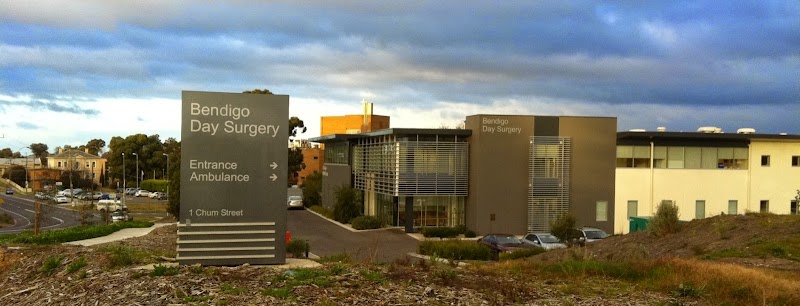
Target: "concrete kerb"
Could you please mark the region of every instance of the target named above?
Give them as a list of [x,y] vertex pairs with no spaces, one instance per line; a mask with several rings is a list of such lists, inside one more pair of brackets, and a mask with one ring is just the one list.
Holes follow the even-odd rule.
[[99,244],[122,240],[130,238],[143,236],[148,234],[155,229],[160,227],[172,225],[177,223],[156,223],[152,226],[147,228],[125,228],[106,236],[93,238],[89,239],[69,242],[62,243],[65,245],[70,245],[91,246]]
[[[279,270],[285,270],[301,268],[317,268],[323,265],[313,260],[308,259],[290,258],[286,258],[286,263],[279,265],[252,265],[254,267],[260,267]],[[153,271],[156,266],[173,267],[179,267],[180,265],[176,262],[165,262],[161,263],[156,263],[144,265],[132,268],[133,270],[148,271]],[[250,265],[244,265],[240,266],[235,267],[250,266]],[[234,266],[229,268],[235,268]]]
[[[407,253],[407,255],[412,257],[421,259],[429,261],[435,260],[437,262],[447,264],[452,264],[452,262],[454,261],[443,258],[432,258],[429,256],[423,255],[416,253],[411,252]],[[456,261],[456,264],[460,267],[466,266],[470,264],[464,262]]]
[[351,225],[347,224],[343,224],[335,220],[331,219],[328,218],[312,210],[308,209],[305,210],[307,211],[333,223],[339,226],[352,232],[361,232],[378,231],[392,229],[392,227],[387,227],[376,229],[357,230],[353,228],[352,227]]

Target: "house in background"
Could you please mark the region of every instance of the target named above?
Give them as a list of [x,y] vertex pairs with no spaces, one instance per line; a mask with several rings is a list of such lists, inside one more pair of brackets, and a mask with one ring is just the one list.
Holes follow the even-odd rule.
[[61,150],[56,154],[48,156],[48,168],[64,171],[73,171],[78,172],[80,176],[86,179],[90,179],[95,183],[100,184],[100,177],[102,172],[105,168],[106,162],[105,158],[88,153],[88,149],[83,151],[75,149],[68,150]]

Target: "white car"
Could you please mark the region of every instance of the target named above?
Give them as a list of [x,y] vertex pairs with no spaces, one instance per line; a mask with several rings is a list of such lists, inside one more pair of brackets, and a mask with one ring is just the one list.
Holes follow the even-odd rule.
[[61,195],[54,197],[54,201],[57,203],[68,203],[69,201],[67,197],[62,195]]
[[546,250],[549,250],[561,248],[566,248],[566,244],[562,243],[558,238],[548,233],[530,233],[532,234],[527,234],[520,240],[524,243],[540,247]]
[[154,199],[161,197],[165,193],[161,192],[150,192],[148,196],[149,198]]
[[139,197],[144,197],[149,196],[150,192],[142,189],[143,190],[138,190],[134,195],[134,196]]
[[287,208],[290,209],[303,209],[304,207],[303,201],[301,196],[289,196],[287,199]]

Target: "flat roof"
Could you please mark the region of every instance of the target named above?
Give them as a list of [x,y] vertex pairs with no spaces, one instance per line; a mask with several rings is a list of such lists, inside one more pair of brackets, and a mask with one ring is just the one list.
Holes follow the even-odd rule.
[[730,145],[735,146],[745,146],[753,140],[762,140],[779,141],[783,140],[794,141],[800,141],[800,135],[760,134],[713,133],[691,132],[660,132],[656,131],[650,132],[617,132],[617,145],[634,145],[648,143],[651,141],[657,141],[663,144],[706,144],[710,146]]
[[465,129],[429,129],[407,128],[390,128],[370,132],[355,134],[330,134],[308,139],[308,141],[318,143],[333,143],[368,137],[391,135],[429,135],[452,136],[457,136],[466,137],[471,136],[473,130]]

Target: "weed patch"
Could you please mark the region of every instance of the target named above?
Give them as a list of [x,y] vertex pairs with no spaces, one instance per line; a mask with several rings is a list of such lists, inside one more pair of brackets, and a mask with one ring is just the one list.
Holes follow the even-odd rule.
[[263,290],[262,289],[262,294],[266,296],[269,296],[281,299],[288,299],[293,296],[292,295],[292,290],[289,288],[267,288]]
[[61,266],[64,257],[59,255],[54,255],[56,256],[51,256],[46,259],[43,263],[39,271],[43,273],[50,274],[57,268]]
[[176,275],[180,272],[180,268],[176,266],[155,265],[153,271],[151,271],[150,275],[153,276],[171,276]]
[[87,261],[84,257],[80,257],[71,263],[67,266],[67,272],[69,273],[73,273],[79,271],[79,270],[87,265]]
[[128,266],[135,264],[143,263],[149,256],[149,254],[140,250],[125,246],[119,245],[104,247],[98,250],[105,253],[109,256],[109,268],[114,268]]
[[223,283],[220,288],[220,291],[227,294],[234,295],[238,295],[242,294],[246,292],[246,289],[237,287],[228,283]]

